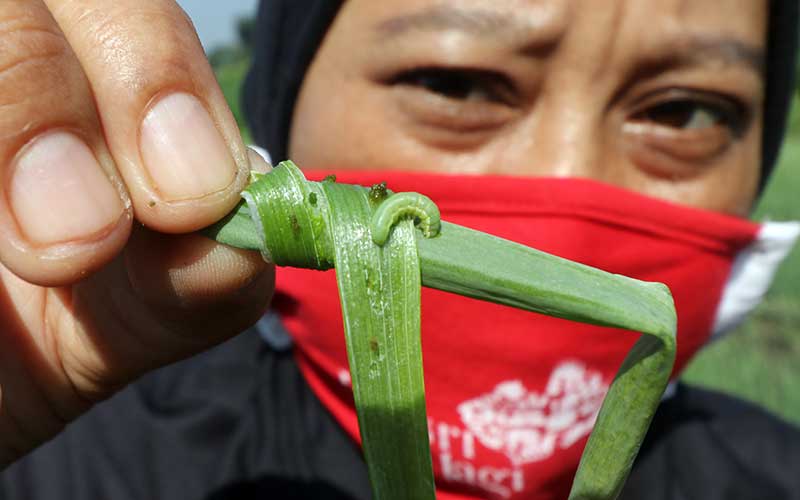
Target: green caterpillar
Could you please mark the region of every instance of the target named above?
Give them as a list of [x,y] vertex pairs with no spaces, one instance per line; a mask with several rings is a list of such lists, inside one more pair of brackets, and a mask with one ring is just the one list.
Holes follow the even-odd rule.
[[421,229],[423,236],[430,238],[437,236],[441,229],[441,218],[439,209],[431,199],[421,194],[413,192],[404,192],[391,195],[378,206],[371,219],[370,228],[373,242],[380,246],[385,245],[392,227],[402,218],[410,216],[414,217],[416,225]]

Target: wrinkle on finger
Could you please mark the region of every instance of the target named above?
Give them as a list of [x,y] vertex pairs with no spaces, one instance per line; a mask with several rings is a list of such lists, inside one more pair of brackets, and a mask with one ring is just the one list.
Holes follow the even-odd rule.
[[[160,71],[164,74],[177,72],[185,74],[184,79],[191,82],[192,61],[187,61],[186,54],[196,49],[200,44],[191,21],[181,9],[172,2],[143,2],[139,5],[124,3],[115,4],[87,2],[70,2],[66,4],[50,1],[51,8],[62,26],[68,33],[86,57],[91,57],[106,67],[112,66],[119,69],[117,85],[121,83],[130,88],[138,90],[158,85],[163,75],[153,74],[151,61],[154,56],[161,60]],[[152,33],[158,33],[157,55],[150,50],[141,50],[142,40],[152,40]]]
[[137,228],[126,252],[126,263],[132,286],[147,302],[160,308],[194,309],[215,304],[238,302],[245,296],[271,293],[271,288],[264,290],[251,290],[251,285],[261,283],[266,275],[272,276],[273,269],[256,253],[225,246],[197,234],[179,235],[166,235],[153,232],[143,228]]

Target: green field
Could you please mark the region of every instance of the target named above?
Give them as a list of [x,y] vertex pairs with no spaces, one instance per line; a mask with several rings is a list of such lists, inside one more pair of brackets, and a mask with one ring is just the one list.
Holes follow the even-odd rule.
[[[714,388],[738,395],[760,404],[800,425],[800,248],[796,248],[779,272],[775,283],[766,300],[745,324],[722,339],[710,345],[693,361],[684,374],[684,379],[692,383]],[[800,107],[796,101],[792,116],[792,130],[782,152],[779,165],[754,215],[757,220],[800,220]],[[217,75],[224,92],[243,131],[245,142],[250,140],[239,106],[241,83],[248,66],[247,59],[224,64],[216,68]]]

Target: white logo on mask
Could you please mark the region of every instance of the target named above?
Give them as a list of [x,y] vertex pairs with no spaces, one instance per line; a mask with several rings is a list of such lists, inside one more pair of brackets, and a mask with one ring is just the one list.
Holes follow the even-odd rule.
[[543,394],[527,390],[520,380],[502,382],[496,386],[492,392],[461,403],[457,409],[464,424],[485,447],[505,454],[514,466],[518,466],[547,459],[558,449],[567,448],[590,433],[608,387],[600,373],[589,370],[581,363],[574,361],[560,363],[553,371]]

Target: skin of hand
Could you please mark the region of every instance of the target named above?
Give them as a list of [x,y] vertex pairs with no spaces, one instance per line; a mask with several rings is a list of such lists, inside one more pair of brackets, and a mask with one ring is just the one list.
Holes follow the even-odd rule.
[[252,168],[263,171],[269,167],[245,148],[188,16],[171,0],[4,0],[0,13],[0,323],[0,468],[56,434],[65,424],[139,375],[217,344],[255,322],[266,309],[274,287],[274,267],[263,262],[259,255],[221,246],[193,232],[216,221],[235,206]]
[[436,0],[347,0],[334,21],[306,75],[295,110],[290,137],[290,157],[302,167],[330,167],[411,169],[458,173],[590,178],[677,203],[736,215],[748,215],[757,190],[760,168],[765,48],[768,2],[731,0],[696,2],[689,0],[467,0],[447,2]]

